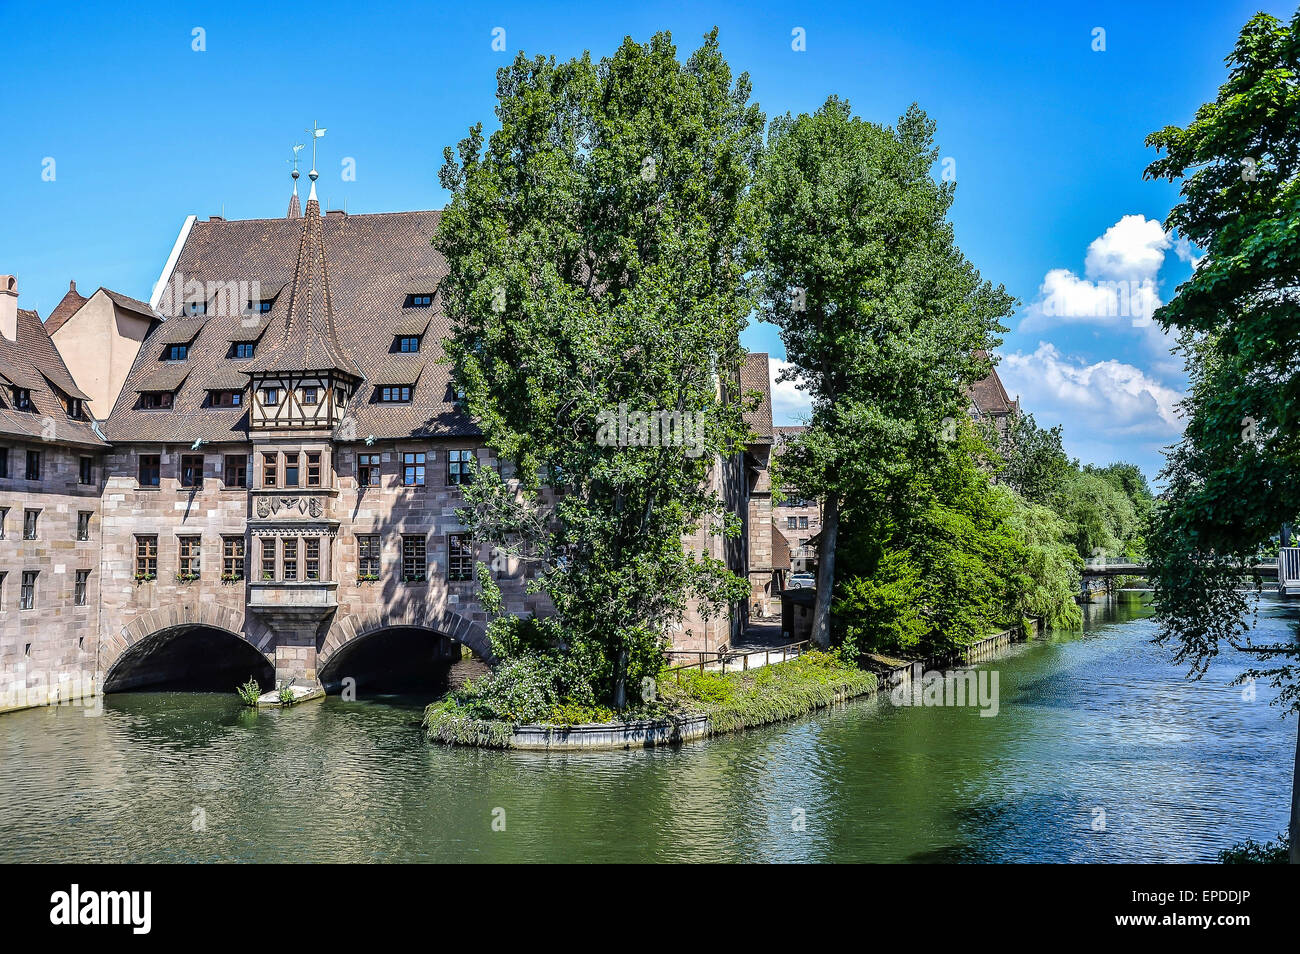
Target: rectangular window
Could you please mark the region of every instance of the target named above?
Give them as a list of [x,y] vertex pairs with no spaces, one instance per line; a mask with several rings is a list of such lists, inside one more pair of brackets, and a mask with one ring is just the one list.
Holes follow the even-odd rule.
[[809,523],[808,517],[804,516],[799,517],[799,529],[808,529]]
[[242,405],[242,396],[243,392],[238,390],[214,390],[209,392],[209,405],[213,407],[229,408],[234,407],[238,407]]
[[467,581],[473,579],[473,571],[474,557],[473,548],[468,534],[448,534],[448,581]]
[[407,386],[385,386],[381,388],[379,395],[380,401],[384,403],[410,403],[411,399],[412,389],[409,385]]
[[285,456],[285,476],[284,487],[297,487],[299,484],[299,472],[300,466],[298,453],[287,453]]
[[470,464],[474,457],[474,452],[470,450],[451,450],[449,454],[448,473],[448,485],[455,485],[467,484],[472,480],[472,474]]
[[87,605],[87,589],[88,579],[91,571],[86,569],[76,571],[74,587],[74,604],[78,606],[83,606]]
[[319,404],[319,389],[314,386],[306,386],[301,389],[301,403],[305,406],[313,406]]
[[26,509],[24,515],[23,540],[33,540],[37,539],[37,523],[40,512],[40,509]]
[[203,481],[204,459],[203,455],[181,455],[181,470],[180,483],[182,487],[201,488]]
[[34,608],[35,604],[35,588],[37,575],[37,571],[24,571],[21,578],[20,609],[25,610],[30,610]]
[[234,537],[223,537],[223,565],[222,580],[230,582],[243,580],[245,571],[245,540],[242,536]]
[[798,529],[798,518],[794,516],[789,516],[787,519],[787,529]]
[[430,307],[432,302],[433,294],[414,294],[407,297],[408,307]]
[[403,353],[418,353],[420,349],[420,344],[421,340],[419,336],[403,336],[398,339],[398,348]]
[[282,579],[286,581],[296,581],[298,577],[298,539],[290,537],[282,539]]
[[247,486],[247,456],[242,454],[225,455],[223,482],[226,487],[234,487],[243,488]]
[[402,565],[403,581],[408,583],[425,582],[427,577],[427,547],[426,538],[422,535],[403,535],[402,540]]
[[65,408],[67,415],[70,419],[77,420],[83,419],[83,403],[80,399],[68,397],[65,404]]
[[136,547],[135,574],[137,580],[150,580],[156,578],[157,571],[158,537],[154,535],[136,535]]
[[5,585],[7,578],[7,572],[4,571],[0,571],[0,611],[3,611],[6,607],[6,590]]
[[279,394],[281,390],[277,387],[268,387],[262,389],[262,402],[264,406],[274,406],[278,404],[280,399]]
[[160,487],[160,455],[140,455],[138,465],[138,483],[140,487]]
[[79,459],[79,483],[83,485],[91,485],[94,483],[93,474],[93,458],[88,456],[81,456]]
[[362,487],[371,486],[379,486],[381,474],[380,454],[358,454],[358,485]]
[[188,344],[173,344],[168,346],[165,352],[165,360],[171,361],[186,360],[188,352]]
[[306,452],[306,485],[309,487],[321,487],[321,452]]
[[31,398],[30,390],[25,388],[14,388],[13,393],[13,402],[16,410],[25,411],[34,411],[35,408]]
[[35,481],[40,479],[41,473],[41,451],[28,450],[26,453],[26,465],[25,476],[27,480]]
[[90,538],[90,524],[92,515],[92,511],[78,511],[77,534],[76,539],[79,541],[88,541]]
[[173,393],[169,391],[163,391],[161,392],[145,392],[141,394],[141,398],[140,405],[142,409],[167,409],[172,407],[173,403]]
[[425,486],[426,453],[422,452],[403,453],[403,485],[408,486]]
[[196,302],[190,302],[185,305],[185,313],[189,315],[205,315],[207,307],[206,302],[194,301]]
[[273,305],[273,300],[267,299],[257,299],[253,300],[249,300],[247,304],[247,311],[255,313],[262,314],[270,311]]
[[277,481],[278,480],[277,469],[278,455],[275,453],[263,453],[263,469],[262,486],[268,488],[273,488],[278,486]]
[[377,579],[380,573],[381,555],[380,536],[376,534],[357,535],[358,551],[358,576],[362,579]]
[[9,448],[0,448],[0,478],[9,478]]
[[320,570],[320,538],[305,538],[303,542],[304,546],[304,562],[305,580],[314,581],[321,579]]
[[6,539],[6,532],[7,518],[10,508],[6,507],[2,507],[0,510],[0,540]]
[[182,579],[199,578],[201,570],[201,536],[181,536],[179,540],[179,556],[178,577]]
[[261,540],[261,559],[262,579],[266,581],[274,580],[276,573],[276,537],[266,537]]
[[236,359],[251,359],[254,355],[255,343],[251,342],[234,342],[229,356]]

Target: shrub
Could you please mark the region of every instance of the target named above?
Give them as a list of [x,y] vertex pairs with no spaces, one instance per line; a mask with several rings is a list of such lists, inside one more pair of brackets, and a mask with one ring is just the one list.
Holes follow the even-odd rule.
[[1230,848],[1221,850],[1218,854],[1218,861],[1223,864],[1289,864],[1290,840],[1288,834],[1279,834],[1278,840],[1260,844],[1251,839],[1235,844]]

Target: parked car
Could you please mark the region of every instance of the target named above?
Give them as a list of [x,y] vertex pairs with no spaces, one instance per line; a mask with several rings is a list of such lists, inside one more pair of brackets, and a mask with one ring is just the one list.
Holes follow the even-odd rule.
[[812,573],[798,573],[791,575],[788,589],[797,589],[806,588],[811,589],[815,588],[815,579]]

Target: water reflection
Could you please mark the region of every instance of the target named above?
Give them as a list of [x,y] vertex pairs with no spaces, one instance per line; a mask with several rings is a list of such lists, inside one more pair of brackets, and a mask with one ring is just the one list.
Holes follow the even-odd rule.
[[[419,739],[420,699],[325,700],[285,712],[243,710],[232,696],[160,693],[110,696],[102,718],[87,718],[77,709],[34,710],[0,717],[0,852],[2,860],[615,861],[861,860],[904,861],[1210,861],[1217,849],[1245,837],[1272,838],[1286,819],[1295,727],[1267,705],[1272,691],[1259,685],[1254,702],[1228,684],[1248,660],[1225,655],[1201,683],[1186,683],[1167,650],[1154,646],[1148,595],[1124,594],[1087,607],[1083,634],[1055,634],[1014,648],[988,665],[999,671],[1001,699],[997,718],[980,718],[977,709],[894,707],[885,699],[857,703],[790,723],[673,750],[578,755],[486,752],[427,747]],[[1291,638],[1297,610],[1266,599],[1257,626],[1258,639]],[[505,831],[492,830],[496,809],[504,809]]]

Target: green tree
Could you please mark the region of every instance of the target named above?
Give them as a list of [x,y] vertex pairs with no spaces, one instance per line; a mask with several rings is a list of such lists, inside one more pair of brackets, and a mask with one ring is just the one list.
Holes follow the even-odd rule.
[[1049,429],[1038,427],[1031,413],[1010,415],[1003,430],[999,430],[993,420],[982,422],[981,429],[986,441],[996,448],[1002,461],[997,477],[1030,503],[1059,508],[1073,466],[1062,445],[1062,429],[1059,425]]
[[[1156,317],[1164,328],[1177,331],[1191,378],[1184,436],[1170,455],[1164,475],[1168,486],[1147,542],[1156,565],[1155,599],[1161,622],[1161,638],[1178,644],[1178,660],[1189,663],[1192,675],[1202,677],[1223,643],[1258,654],[1262,664],[1246,677],[1266,678],[1281,689],[1278,700],[1291,711],[1300,707],[1295,643],[1260,647],[1246,644],[1250,603],[1236,588],[1261,544],[1296,515],[1295,478],[1300,459],[1300,261],[1300,18],[1288,25],[1260,13],[1245,25],[1227,62],[1229,74],[1215,101],[1202,105],[1187,128],[1169,127],[1149,135],[1147,143],[1164,153],[1147,169],[1147,177],[1181,181],[1181,199],[1165,223],[1206,251],[1204,259]],[[1290,823],[1291,861],[1300,862],[1300,743],[1298,739]]]
[[936,184],[929,171],[939,156],[933,142],[934,124],[914,105],[892,129],[853,117],[848,103],[832,96],[815,114],[773,120],[759,188],[764,216],[765,252],[759,269],[762,317],[778,326],[791,369],[788,375],[811,394],[812,414],[809,429],[791,444],[782,462],[791,485],[823,501],[823,524],[818,543],[818,580],[812,638],[818,646],[829,645],[839,519],[846,502],[867,506],[883,503],[905,486],[916,468],[930,466],[966,408],[968,385],[989,369],[982,352],[992,348],[1014,303],[1002,288],[985,283],[956,246],[946,215],[953,199],[953,183]]
[[[705,523],[716,533],[737,534],[708,478],[718,457],[731,467],[747,433],[736,388],[743,356],[738,337],[752,305],[743,288],[755,228],[748,200],[762,145],[763,115],[752,103],[747,74],[734,79],[712,32],[684,64],[666,32],[641,45],[627,38],[614,55],[601,61],[519,57],[498,72],[497,131],[485,142],[479,125],[447,157],[440,179],[452,196],[435,238],[451,270],[441,287],[454,328],[447,347],[466,406],[490,445],[515,466],[510,479],[479,470],[461,516],[475,539],[532,564],[536,583],[555,603],[559,624],[534,628],[561,649],[596,686],[598,698],[623,706],[627,684],[658,672],[668,628],[681,619],[690,598],[714,614],[747,595],[748,585],[719,560],[683,547],[683,538]],[[662,435],[675,419],[678,443],[651,438],[651,427]],[[537,639],[515,640],[506,633],[501,644],[527,646]]]

